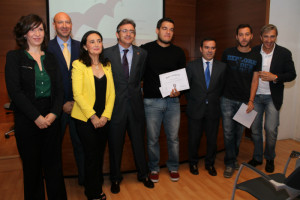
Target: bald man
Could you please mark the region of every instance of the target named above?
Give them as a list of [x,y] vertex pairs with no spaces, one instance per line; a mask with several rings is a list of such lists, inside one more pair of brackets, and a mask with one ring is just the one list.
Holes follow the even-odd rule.
[[[70,135],[72,142],[74,154],[78,170],[78,181],[79,185],[83,185],[84,181],[84,157],[82,145],[79,139],[74,122],[70,115],[74,102],[73,97],[71,77],[72,63],[75,60],[79,57],[80,42],[72,39],[71,36],[72,27],[72,23],[71,19],[68,14],[62,12],[58,12],[55,16],[53,20],[53,26],[56,32],[56,37],[52,40],[50,40],[48,47],[48,51],[54,54],[56,58],[60,68],[62,74],[64,91],[64,99],[63,112],[61,116],[61,122],[62,138],[63,138],[67,124],[69,124],[69,129]],[[67,56],[64,55],[67,54]]]

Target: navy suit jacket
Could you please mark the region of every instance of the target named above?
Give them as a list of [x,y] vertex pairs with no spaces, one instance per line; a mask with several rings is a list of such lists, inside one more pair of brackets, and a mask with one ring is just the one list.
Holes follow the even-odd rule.
[[80,42],[75,40],[71,39],[71,54],[70,69],[68,70],[67,64],[63,55],[61,48],[58,43],[57,40],[57,35],[54,39],[49,41],[48,47],[48,51],[55,55],[56,58],[60,68],[60,70],[62,74],[63,83],[64,91],[64,103],[68,101],[73,101],[72,81],[71,78],[72,62],[77,59],[78,59],[80,50]]
[[[225,81],[225,76],[226,64],[222,62],[218,61],[214,59],[213,63],[209,88],[206,87],[205,77],[202,58],[197,59],[189,63],[186,68],[189,83],[191,89],[186,92],[187,104],[187,108],[186,112],[188,117],[194,119],[200,119],[205,116],[206,106],[208,106],[208,118],[213,119],[217,119],[221,116],[220,101],[220,97],[221,97]],[[206,104],[206,100],[208,100],[208,104]]]
[[[296,77],[296,73],[294,63],[292,59],[292,55],[290,51],[287,49],[283,47],[276,44],[273,55],[270,68],[270,72],[278,76],[277,82],[273,83],[272,81],[269,82],[270,86],[272,100],[274,105],[277,110],[280,110],[281,106],[282,106],[283,100],[284,82],[288,82],[293,81]],[[253,47],[253,50],[260,52],[261,50],[261,45],[260,45]]]
[[147,52],[139,47],[133,45],[133,54],[131,67],[129,79],[126,78],[121,62],[121,57],[119,48],[118,44],[104,50],[104,57],[106,57],[110,60],[113,76],[115,88],[115,93],[116,95],[114,107],[111,120],[111,123],[118,123],[123,120],[127,120],[127,114],[128,106],[130,106],[131,111],[136,120],[137,123],[144,122],[144,107],[141,88],[141,82],[145,69],[145,63]]

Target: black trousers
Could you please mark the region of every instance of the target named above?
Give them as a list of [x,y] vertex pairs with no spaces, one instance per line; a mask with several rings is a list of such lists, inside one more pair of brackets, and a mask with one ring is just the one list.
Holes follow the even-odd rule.
[[204,116],[203,118],[199,119],[194,119],[188,118],[188,147],[189,163],[193,165],[197,164],[199,160],[199,154],[198,154],[200,142],[202,137],[203,132],[205,132],[207,141],[206,147],[205,166],[213,166],[215,161],[216,154],[217,148],[217,138],[219,127],[219,118],[215,119],[210,119]]
[[100,198],[100,194],[102,193],[102,185],[104,181],[103,176],[103,163],[105,148],[107,140],[108,134],[108,123],[104,127],[95,129],[93,125],[90,120],[86,122],[79,120],[75,120],[75,122],[79,137],[81,141],[83,148],[85,157],[84,161],[85,177],[84,187],[85,185],[85,194],[88,199],[95,199]]
[[120,168],[121,168],[121,164],[123,149],[126,130],[128,134],[131,141],[134,158],[136,167],[138,172],[137,176],[139,181],[148,176],[148,168],[146,159],[145,154],[145,118],[143,117],[136,119],[131,109],[129,104],[127,107],[127,117],[120,121],[116,123],[113,119],[110,123],[109,130],[108,144],[109,144],[110,168],[110,178],[112,182],[118,181],[122,181],[122,176]]
[[[60,126],[59,119],[56,119],[51,126],[45,129],[39,129],[33,121],[27,118],[25,114],[16,112],[15,115],[15,133],[17,145],[23,167],[24,191],[24,200],[45,200],[44,182],[43,177],[44,176],[46,185],[48,200],[65,200],[67,199],[65,187],[62,170],[61,149],[61,145]],[[36,106],[43,116],[44,115],[48,114],[50,106],[50,99],[43,99],[36,102]]]

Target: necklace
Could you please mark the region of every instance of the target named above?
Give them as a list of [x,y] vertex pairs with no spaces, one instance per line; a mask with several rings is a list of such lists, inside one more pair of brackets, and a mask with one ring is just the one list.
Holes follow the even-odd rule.
[[94,68],[98,70],[99,68],[99,64],[101,63],[96,63],[98,64],[92,64],[96,67]]

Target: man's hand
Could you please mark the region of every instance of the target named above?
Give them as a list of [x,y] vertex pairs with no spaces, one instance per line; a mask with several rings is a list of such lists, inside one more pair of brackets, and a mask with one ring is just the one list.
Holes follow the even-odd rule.
[[63,111],[68,114],[72,114],[71,113],[74,103],[74,101],[67,101],[63,106]]
[[248,107],[246,111],[248,113],[250,113],[254,108],[254,106],[253,101],[249,101],[248,103]]
[[271,73],[272,72],[260,71],[259,72],[259,77],[264,81],[273,81],[278,77],[276,75]]
[[180,94],[179,90],[178,92],[176,88],[175,88],[173,89],[172,90],[170,94],[170,97],[178,97]]

